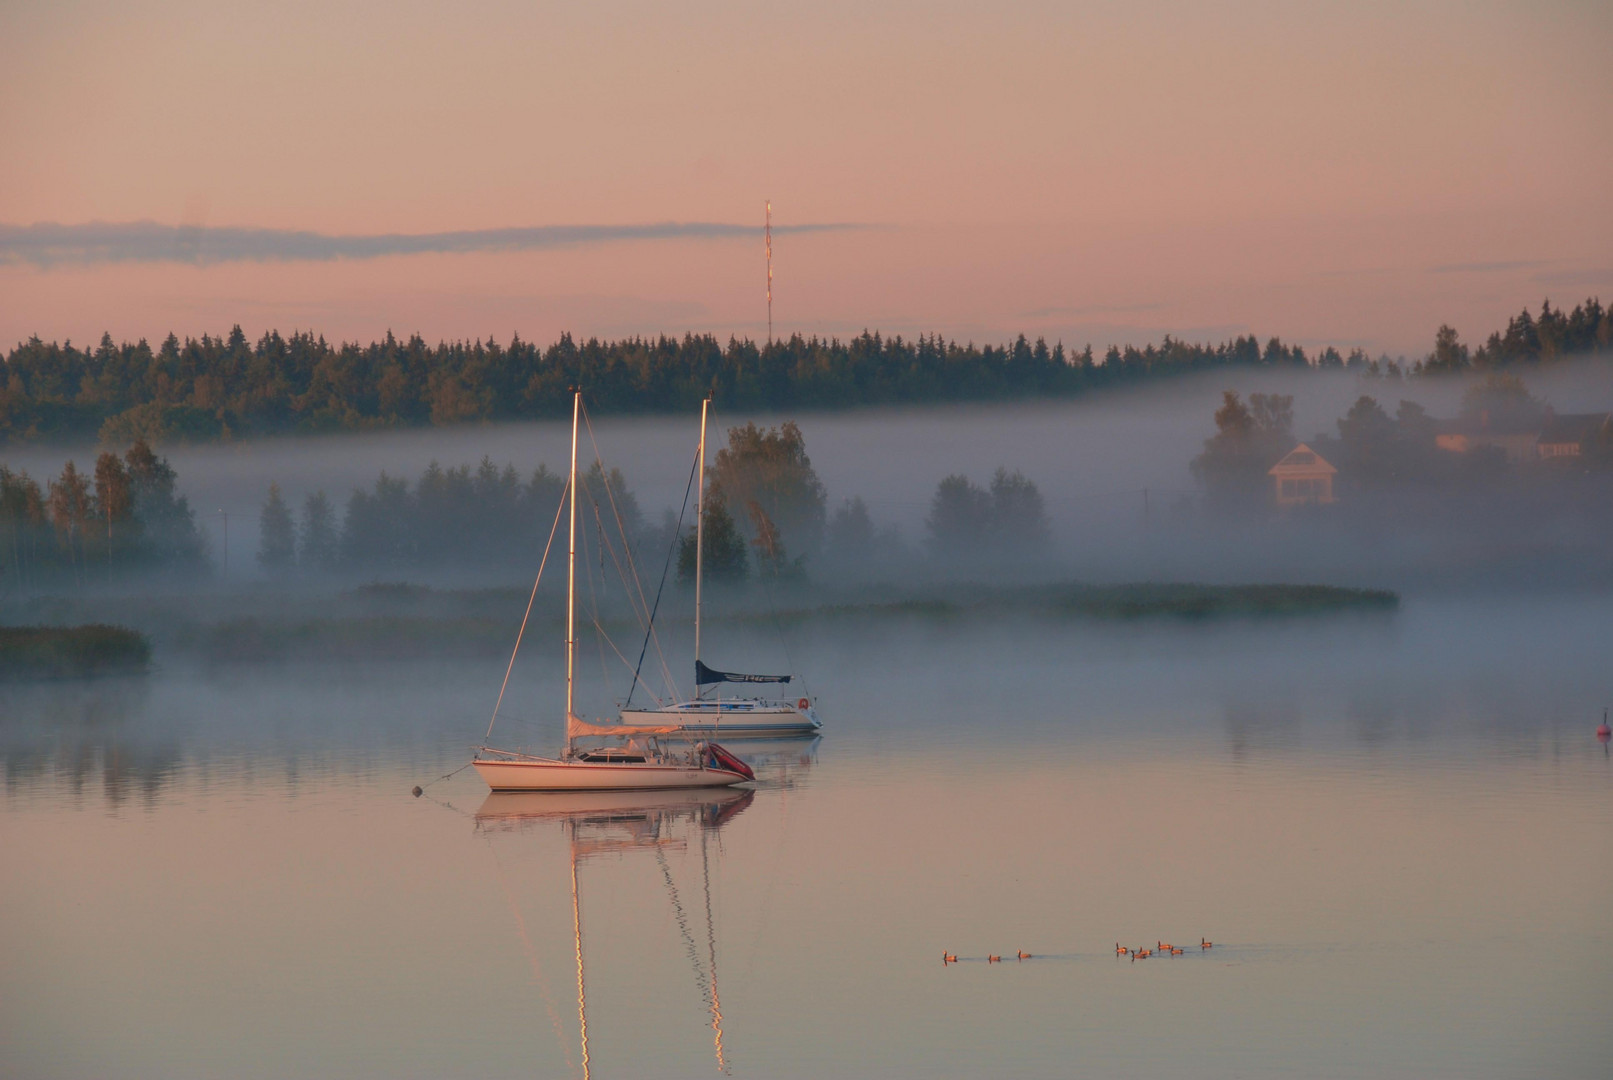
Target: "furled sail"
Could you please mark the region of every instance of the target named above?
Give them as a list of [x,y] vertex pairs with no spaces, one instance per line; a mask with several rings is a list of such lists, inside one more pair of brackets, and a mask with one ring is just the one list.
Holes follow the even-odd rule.
[[664,725],[648,725],[621,723],[596,723],[584,720],[573,713],[567,720],[567,741],[582,738],[607,737],[626,737],[648,735],[670,735],[681,731],[677,724]]
[[792,675],[764,675],[724,672],[711,669],[698,660],[695,661],[695,681],[697,686],[723,682],[738,683],[765,683],[774,684],[791,682]]

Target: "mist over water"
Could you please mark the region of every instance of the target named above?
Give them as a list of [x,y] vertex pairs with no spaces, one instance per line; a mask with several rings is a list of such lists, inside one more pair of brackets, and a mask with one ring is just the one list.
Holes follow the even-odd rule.
[[[1422,404],[1433,417],[1454,417],[1470,380],[1425,378],[1401,381],[1337,373],[1232,370],[1068,401],[796,415],[813,465],[827,492],[829,513],[856,497],[900,555],[872,569],[837,564],[831,552],[808,551],[806,569],[815,587],[833,586],[858,577],[900,582],[937,579],[1295,581],[1395,588],[1609,587],[1613,576],[1606,554],[1613,525],[1605,483],[1589,482],[1572,494],[1532,492],[1517,483],[1501,495],[1436,492],[1383,510],[1234,518],[1209,514],[1188,465],[1204,444],[1223,390],[1292,394],[1296,439],[1336,433],[1336,422],[1361,395],[1371,395],[1391,414],[1402,398]],[[271,482],[279,483],[293,512],[316,490],[330,497],[339,522],[351,492],[371,489],[381,472],[413,483],[429,465],[513,464],[524,481],[539,465],[563,474],[569,454],[569,425],[559,421],[164,447],[209,544],[214,568],[236,586],[258,582],[259,517]],[[957,472],[984,486],[999,466],[1023,473],[1042,494],[1053,542],[1033,561],[986,549],[960,567],[925,561],[926,521],[939,480]],[[584,432],[579,458],[620,469],[651,528],[679,509],[689,478],[699,419],[690,417],[599,417]],[[1613,386],[1604,364],[1560,365],[1527,375],[1530,393],[1562,413],[1613,409]],[[350,579],[396,578],[448,584],[516,584],[533,571],[545,537],[533,534],[531,567],[462,564],[397,570],[359,568]],[[95,447],[9,447],[5,462],[39,477],[53,476],[67,458],[92,463]],[[765,427],[791,417],[714,414],[710,452],[724,445],[727,428],[754,420]],[[659,543],[639,550],[641,572],[654,575],[666,553]]]
[[[818,743],[743,744],[762,781],[732,816],[616,810],[608,816],[496,803],[468,770],[410,799],[408,789],[461,766],[492,710],[503,660],[167,666],[144,681],[0,689],[0,842],[17,872],[2,877],[0,1072],[45,1077],[580,1075],[568,860],[577,842],[592,1076],[708,1076],[716,1066],[709,988],[715,970],[725,1063],[734,1076],[880,1075],[1315,1076],[1597,1076],[1613,1043],[1600,1014],[1613,982],[1605,898],[1613,893],[1613,763],[1590,733],[1609,688],[1604,653],[1613,618],[1601,599],[1417,599],[1388,615],[1224,623],[814,622],[775,635],[717,622],[706,654],[742,667],[790,656],[829,727]],[[524,647],[496,734],[539,749],[557,744],[563,673],[559,641],[540,636]],[[620,695],[584,647],[581,706],[597,714]],[[1113,955],[1113,944],[1198,943],[1215,947],[1136,963]]]
[[[494,797],[464,764],[487,729],[545,537],[531,537],[531,565],[403,568],[369,589],[370,572],[271,579],[256,566],[257,516],[272,480],[293,507],[321,488],[340,506],[381,471],[414,480],[428,463],[565,467],[569,428],[548,423],[164,449],[222,561],[222,507],[230,514],[230,574],[5,595],[4,621],[124,622],[154,636],[155,667],[146,677],[0,686],[0,848],[15,871],[0,876],[0,1074],[34,1077],[581,1076],[571,867],[576,860],[591,1076],[1039,1076],[1596,1077],[1612,1052],[1613,936],[1604,906],[1613,892],[1613,760],[1592,731],[1612,696],[1609,502],[1595,482],[1366,509],[1227,517],[1208,512],[1189,474],[1223,390],[1293,393],[1296,437],[1330,428],[1362,392],[1454,415],[1463,384],[1239,374],[1074,402],[798,416],[830,506],[860,496],[877,528],[898,529],[905,557],[869,571],[811,553],[803,580],[710,589],[702,657],[725,670],[793,673],[827,724],[821,741],[736,744],[759,773],[755,792],[671,806],[628,797],[606,808]],[[1400,606],[1237,618],[1083,617],[1020,603],[950,608],[896,602],[1064,581],[1308,582],[1398,588]],[[999,466],[1025,473],[1046,499],[1051,550],[942,566],[922,553],[931,496],[948,473],[985,484]],[[563,740],[563,563],[550,563],[493,732],[494,744],[552,754]],[[641,641],[622,582],[609,580],[585,523],[577,702],[584,716],[614,717]],[[684,494],[698,431],[695,417],[594,420],[604,463],[621,469],[652,530]],[[686,694],[693,652],[690,590],[669,584],[638,693]],[[1530,391],[1564,411],[1613,407],[1613,389],[1588,368],[1530,380]],[[69,452],[29,447],[7,455],[10,466],[50,476]],[[1190,948],[1136,962],[1113,951],[1160,941]],[[644,547],[639,570],[653,584],[666,551]]]

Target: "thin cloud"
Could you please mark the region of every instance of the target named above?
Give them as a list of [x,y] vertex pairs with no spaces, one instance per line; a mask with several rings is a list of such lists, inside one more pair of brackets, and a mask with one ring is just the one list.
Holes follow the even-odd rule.
[[1481,261],[1440,265],[1429,268],[1431,273],[1440,274],[1467,273],[1488,273],[1532,269],[1550,265],[1553,260],[1510,260],[1508,261]]
[[[589,245],[618,241],[755,238],[762,232],[760,226],[709,222],[673,222],[627,225],[570,225],[504,228],[417,234],[330,235],[311,231],[233,227],[172,226],[150,221],[115,223],[0,225],[0,264],[26,264],[41,268],[65,264],[80,265],[128,262],[171,262],[201,264],[247,261],[322,261],[422,254],[509,252]],[[821,223],[774,226],[774,233],[789,234],[856,230],[869,227],[853,223]]]

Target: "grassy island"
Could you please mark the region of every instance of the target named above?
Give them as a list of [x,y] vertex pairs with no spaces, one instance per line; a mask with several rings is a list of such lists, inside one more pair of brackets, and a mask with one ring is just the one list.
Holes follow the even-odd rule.
[[[1394,611],[1399,605],[1399,595],[1391,591],[1316,585],[1265,584],[1261,585],[1136,584],[1106,586],[1070,584],[1031,587],[966,586],[857,603],[795,608],[778,613],[780,618],[803,619],[824,616],[857,617],[896,616],[943,618],[969,616],[998,617],[1020,616],[1109,620],[1131,620],[1147,618],[1208,619],[1309,616],[1348,612]],[[763,617],[740,614],[735,618]]]
[[102,624],[75,626],[38,626],[0,627],[0,680],[69,679],[144,672],[149,665],[151,650],[146,636],[128,628]]

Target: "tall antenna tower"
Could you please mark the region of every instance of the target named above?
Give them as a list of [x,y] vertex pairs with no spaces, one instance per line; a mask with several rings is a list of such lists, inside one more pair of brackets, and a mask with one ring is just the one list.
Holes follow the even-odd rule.
[[769,199],[766,203],[766,215],[764,229],[764,241],[766,257],[767,315],[767,344],[771,344],[773,337],[772,302],[772,289],[773,275],[771,265],[771,204]]

